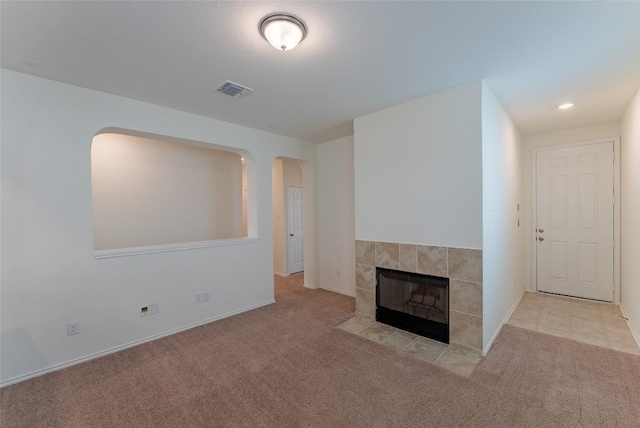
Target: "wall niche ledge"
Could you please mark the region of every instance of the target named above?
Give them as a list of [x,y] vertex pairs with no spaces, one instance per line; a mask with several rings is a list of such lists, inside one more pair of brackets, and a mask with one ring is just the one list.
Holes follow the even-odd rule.
[[171,244],[166,244],[116,249],[98,250],[93,252],[94,259],[102,259],[159,253],[180,251],[216,247],[249,244],[257,243],[260,239],[253,237],[244,237],[240,238],[236,238],[202,241]]

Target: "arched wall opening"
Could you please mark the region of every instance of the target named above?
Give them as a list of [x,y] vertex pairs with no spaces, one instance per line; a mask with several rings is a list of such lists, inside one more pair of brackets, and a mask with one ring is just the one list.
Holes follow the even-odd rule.
[[315,289],[315,253],[314,249],[315,241],[315,225],[314,216],[312,168],[307,162],[292,158],[278,157],[273,161],[272,176],[272,209],[273,231],[274,274],[280,276],[304,273],[304,286]]
[[108,128],[97,133],[93,139],[91,152],[92,202],[94,249],[98,256],[113,252],[142,251],[150,249],[166,249],[197,246],[245,239],[256,234],[255,209],[252,204],[249,180],[252,161],[250,154],[245,151],[211,144],[120,129]]

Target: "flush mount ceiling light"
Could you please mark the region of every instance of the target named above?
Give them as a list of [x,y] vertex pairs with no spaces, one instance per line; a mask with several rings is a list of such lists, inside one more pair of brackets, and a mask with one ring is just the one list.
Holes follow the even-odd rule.
[[566,104],[559,105],[558,108],[562,110],[565,110],[573,107],[575,105],[572,103],[564,103]]
[[283,13],[269,14],[261,20],[259,26],[260,34],[275,48],[279,50],[286,51],[293,49],[307,36],[307,29],[304,23],[298,18],[292,15]]

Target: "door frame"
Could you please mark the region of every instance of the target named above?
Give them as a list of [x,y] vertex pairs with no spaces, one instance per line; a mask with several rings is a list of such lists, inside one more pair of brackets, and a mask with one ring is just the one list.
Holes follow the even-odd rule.
[[613,304],[620,305],[620,299],[620,204],[620,136],[558,145],[533,148],[531,159],[532,165],[531,222],[531,229],[529,232],[531,236],[531,272],[532,290],[538,293],[537,282],[537,248],[536,243],[535,228],[537,224],[537,154],[541,151],[576,147],[609,142],[613,142],[614,160],[613,172],[614,192],[614,208],[613,219],[614,223],[613,228],[615,246],[613,254],[614,286]]
[[[286,228],[285,239],[286,247],[287,275],[291,275],[293,273],[291,271],[292,269],[290,261],[290,253],[291,249],[289,243],[290,232],[289,227],[289,218],[290,198],[289,200],[290,189],[295,188],[301,189],[304,197],[304,186],[296,185],[287,185],[286,199]],[[303,200],[303,223],[304,221],[304,198]],[[304,266],[302,271],[304,273]],[[296,271],[295,274],[300,272]],[[304,245],[303,247],[303,253],[304,251]],[[303,265],[305,264],[303,261]],[[306,236],[305,239],[306,242]]]

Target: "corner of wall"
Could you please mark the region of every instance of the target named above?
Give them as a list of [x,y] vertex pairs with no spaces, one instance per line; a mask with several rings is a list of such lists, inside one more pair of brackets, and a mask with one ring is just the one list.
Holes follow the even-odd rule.
[[638,213],[640,209],[640,173],[637,167],[640,163],[640,87],[624,114],[621,125],[621,229],[624,233],[624,237],[621,241],[621,297],[620,306],[624,308],[631,329],[634,333],[636,341],[640,342],[640,266],[637,261],[640,254],[640,220]]
[[318,162],[317,175],[318,190],[317,195],[318,255],[317,286],[321,288],[355,297],[355,273],[354,268],[355,252],[354,243],[355,237],[354,192],[354,151],[353,136],[347,136],[339,139],[319,144],[318,149]]
[[482,194],[483,212],[482,227],[483,251],[483,351],[487,352],[503,325],[522,295],[523,289],[521,282],[521,241],[522,229],[519,222],[520,191],[521,137],[513,122],[491,90],[483,80],[482,85]]

